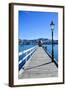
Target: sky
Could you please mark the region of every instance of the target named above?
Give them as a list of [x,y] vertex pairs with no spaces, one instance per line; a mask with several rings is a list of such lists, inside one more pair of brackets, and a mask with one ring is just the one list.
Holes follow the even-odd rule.
[[52,38],[51,33],[51,29],[50,25],[51,21],[53,21],[55,25],[54,30],[54,40],[57,40],[58,38],[58,13],[54,12],[39,12],[35,11],[37,12],[33,11],[19,11],[18,18],[19,22],[18,29],[19,35],[19,39],[23,39],[21,40],[26,39],[31,40],[40,38],[44,38],[51,39]]

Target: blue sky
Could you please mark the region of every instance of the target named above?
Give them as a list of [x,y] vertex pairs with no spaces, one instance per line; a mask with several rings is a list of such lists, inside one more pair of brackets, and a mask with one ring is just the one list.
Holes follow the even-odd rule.
[[18,28],[19,32],[19,39],[27,39],[31,40],[31,39],[46,38],[51,39],[51,31],[50,24],[53,19],[53,21],[55,25],[54,34],[54,39],[57,40],[58,38],[58,13],[52,12],[41,12],[27,11],[19,11],[19,17],[18,15],[19,20],[19,24]]

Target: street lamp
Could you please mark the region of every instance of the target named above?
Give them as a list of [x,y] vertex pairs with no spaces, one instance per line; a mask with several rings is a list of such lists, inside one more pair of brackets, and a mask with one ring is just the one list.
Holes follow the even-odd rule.
[[54,62],[54,55],[53,44],[53,33],[55,24],[54,24],[52,20],[50,26],[51,27],[52,35],[52,62]]

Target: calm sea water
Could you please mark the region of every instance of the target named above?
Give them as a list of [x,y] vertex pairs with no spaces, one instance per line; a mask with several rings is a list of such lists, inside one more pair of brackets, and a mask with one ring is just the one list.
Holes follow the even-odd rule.
[[[20,52],[24,50],[26,50],[34,46],[35,45],[19,45],[19,52]],[[58,45],[56,43],[54,46],[54,57],[56,60],[57,63],[58,61]],[[47,46],[47,50],[51,55],[52,53],[52,45],[45,45],[43,46]]]
[[[58,44],[54,44],[54,57],[58,63]],[[50,54],[51,56],[52,52],[52,45],[45,45],[43,46],[47,46],[47,50]]]
[[19,45],[19,52],[26,50],[33,47],[35,45]]

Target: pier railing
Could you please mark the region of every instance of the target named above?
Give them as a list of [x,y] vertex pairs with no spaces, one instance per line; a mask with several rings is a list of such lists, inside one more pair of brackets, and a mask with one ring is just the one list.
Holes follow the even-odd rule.
[[[48,46],[42,46],[45,51],[52,60],[52,55],[48,52],[47,47]],[[58,63],[56,59],[54,57],[54,62],[57,67],[58,67]]]
[[27,61],[30,60],[30,59],[35,51],[36,51],[37,47],[38,46],[34,46],[34,47],[28,49],[21,52],[19,52],[19,64],[18,62],[19,66],[19,71],[21,74],[24,69],[24,67]]

